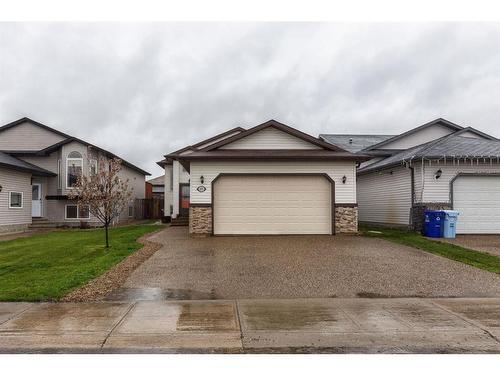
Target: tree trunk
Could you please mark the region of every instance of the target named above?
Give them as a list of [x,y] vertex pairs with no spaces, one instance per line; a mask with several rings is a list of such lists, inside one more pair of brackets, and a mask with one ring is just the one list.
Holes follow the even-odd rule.
[[107,224],[105,224],[105,232],[106,244],[106,248],[109,248],[109,243],[108,228],[109,225]]

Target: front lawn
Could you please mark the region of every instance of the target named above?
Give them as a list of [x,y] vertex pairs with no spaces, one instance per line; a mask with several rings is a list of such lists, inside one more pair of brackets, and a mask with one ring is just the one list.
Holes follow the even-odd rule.
[[158,225],[146,224],[117,227],[110,229],[110,249],[105,249],[104,244],[104,229],[78,230],[61,230],[13,240],[0,243],[0,301],[28,301],[57,300],[73,289],[100,275],[132,253],[143,246],[135,240],[148,233],[160,229]]
[[431,240],[417,233],[403,230],[380,228],[373,228],[363,227],[361,230],[363,235],[373,237],[382,238],[397,243],[413,247],[435,254],[457,261],[467,264],[492,272],[500,274],[500,258],[490,254],[469,249],[448,243]]

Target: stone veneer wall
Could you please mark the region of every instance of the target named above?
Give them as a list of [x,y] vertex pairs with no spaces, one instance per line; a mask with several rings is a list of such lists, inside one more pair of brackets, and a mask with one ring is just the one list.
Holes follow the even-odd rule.
[[423,232],[424,214],[425,210],[436,210],[451,209],[451,204],[444,202],[429,202],[427,203],[414,203],[411,209],[411,227],[414,231]]
[[212,234],[212,207],[208,206],[191,206],[189,214],[189,233],[192,235],[203,236],[207,236]]
[[335,206],[335,229],[336,233],[358,233],[358,206],[344,206],[340,204]]
[[6,234],[22,232],[27,231],[29,228],[29,224],[13,224],[9,225],[0,225],[0,234]]

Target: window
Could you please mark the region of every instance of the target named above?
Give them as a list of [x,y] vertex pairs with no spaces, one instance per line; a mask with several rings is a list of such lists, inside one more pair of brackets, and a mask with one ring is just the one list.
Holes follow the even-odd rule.
[[94,160],[90,160],[90,165],[89,167],[91,176],[92,175],[96,175],[98,172],[98,164],[97,160],[93,159]]
[[169,168],[169,177],[170,191],[174,190],[173,189],[173,168]]
[[129,217],[133,217],[133,206],[129,206],[128,209],[128,215]]
[[23,193],[21,192],[10,192],[9,197],[9,208],[23,208]]
[[89,219],[90,215],[89,208],[88,206],[68,205],[66,205],[66,219]]
[[83,161],[82,157],[80,153],[75,151],[69,153],[67,160],[67,179],[66,183],[67,183],[66,187],[69,188],[73,187],[76,183],[78,178],[82,173]]
[[58,159],[58,165],[57,169],[58,177],[57,183],[58,185],[58,189],[62,189],[62,163],[61,159]]

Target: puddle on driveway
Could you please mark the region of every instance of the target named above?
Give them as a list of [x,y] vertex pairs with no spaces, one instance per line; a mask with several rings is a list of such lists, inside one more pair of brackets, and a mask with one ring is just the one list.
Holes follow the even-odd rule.
[[158,300],[214,300],[218,298],[213,289],[209,292],[204,292],[187,289],[173,289],[151,288],[119,288],[107,295],[105,300],[110,301],[136,301],[147,300],[151,301]]

